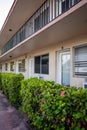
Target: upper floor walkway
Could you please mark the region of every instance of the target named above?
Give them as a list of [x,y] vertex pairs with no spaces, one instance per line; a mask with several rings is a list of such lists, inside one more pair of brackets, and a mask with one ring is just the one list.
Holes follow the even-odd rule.
[[[28,20],[20,29],[16,32],[8,42],[4,44],[3,48],[1,50],[1,55],[2,55],[12,48],[19,44],[23,41],[31,36],[38,31],[51,22],[67,11],[80,2],[82,0],[46,0],[36,11]],[[12,31],[11,29],[8,31]]]

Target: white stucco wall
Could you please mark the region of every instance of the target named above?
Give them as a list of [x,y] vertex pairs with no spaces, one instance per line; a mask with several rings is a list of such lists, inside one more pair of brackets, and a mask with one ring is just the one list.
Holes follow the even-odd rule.
[[[84,80],[85,78],[78,77],[74,76],[73,69],[74,51],[74,47],[77,46],[84,44],[87,44],[87,38],[86,34],[84,35],[85,34],[78,36],[64,41],[59,43],[54,43],[51,45],[45,47],[45,48],[38,50],[35,51],[30,54],[29,53],[23,56],[21,56],[11,60],[11,61],[7,61],[3,63],[2,62],[3,68],[3,72],[5,71],[4,66],[5,68],[5,63],[9,63],[8,64],[12,61],[16,62],[15,63],[16,67],[14,72],[17,73],[19,73],[17,68],[17,64],[18,60],[23,59],[25,59],[25,72],[22,74],[26,77],[24,78],[29,78],[29,59],[34,58],[34,56],[37,56],[49,53],[49,73],[48,75],[42,74],[44,75],[40,74],[36,74],[35,75],[34,70],[32,75],[33,77],[37,77],[40,76],[44,78],[42,79],[48,80],[52,80],[57,81],[57,74],[59,70],[57,69],[57,65],[59,61],[57,61],[57,58],[58,52],[62,51],[61,52],[69,49],[70,51],[70,58],[71,56],[70,60],[71,64],[70,79],[70,85],[73,86],[82,87],[84,82]],[[10,71],[10,68],[7,70]]]

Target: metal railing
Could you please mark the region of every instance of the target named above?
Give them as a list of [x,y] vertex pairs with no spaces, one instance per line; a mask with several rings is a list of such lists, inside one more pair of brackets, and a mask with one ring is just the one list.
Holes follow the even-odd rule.
[[6,52],[21,42],[25,39],[27,38],[42,28],[49,23],[62,14],[68,10],[81,1],[82,0],[46,0],[40,7],[29,19],[18,31],[3,47],[1,50],[1,54],[5,53]]

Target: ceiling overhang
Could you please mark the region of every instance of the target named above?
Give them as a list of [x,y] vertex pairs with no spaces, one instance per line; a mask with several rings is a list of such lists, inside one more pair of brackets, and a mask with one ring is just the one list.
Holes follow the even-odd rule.
[[[12,6],[6,19],[0,32],[0,47],[1,49],[3,45],[4,47],[4,43],[5,45],[9,40],[21,27],[32,15],[41,5],[45,0],[15,0]],[[12,31],[9,30],[11,29]]]

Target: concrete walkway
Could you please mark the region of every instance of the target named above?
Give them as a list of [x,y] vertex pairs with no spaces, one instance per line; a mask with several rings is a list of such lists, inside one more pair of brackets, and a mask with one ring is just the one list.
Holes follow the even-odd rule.
[[24,120],[24,118],[21,114],[20,111],[17,110],[13,107],[12,107],[4,95],[0,92],[0,130],[30,130],[26,124]]

